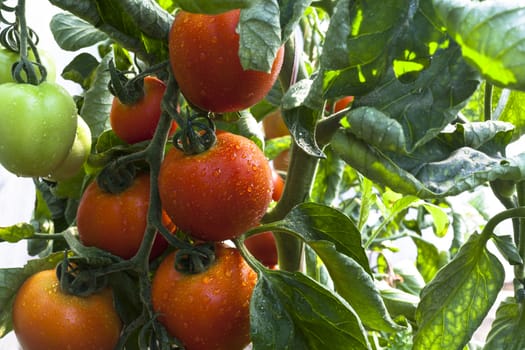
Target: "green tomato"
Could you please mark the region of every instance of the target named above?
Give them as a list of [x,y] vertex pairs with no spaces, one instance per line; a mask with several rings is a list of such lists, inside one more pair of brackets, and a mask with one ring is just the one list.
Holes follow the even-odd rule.
[[[14,82],[12,75],[12,67],[15,62],[19,61],[19,53],[14,52],[4,48],[0,48],[0,84],[8,82]],[[42,63],[47,71],[47,76],[46,81],[51,82],[55,82],[56,78],[56,70],[54,62],[46,52],[40,49],[38,50]],[[30,49],[29,54],[29,58],[34,61],[34,54]],[[37,69],[37,75],[40,79],[41,76]],[[22,77],[26,78],[25,77],[25,73],[22,73]]]
[[61,181],[71,178],[77,174],[81,169],[84,163],[87,159],[91,150],[91,132],[89,127],[82,117],[78,116],[77,121],[78,119],[76,134],[73,144],[67,156],[62,163],[60,163],[56,169],[52,171],[49,177],[50,180]]
[[76,132],[77,122],[77,109],[73,99],[64,88],[54,83],[45,82],[37,86],[29,84],[8,83],[0,84],[0,138],[0,163],[9,171],[19,176],[31,177],[48,176],[67,156],[73,144]]

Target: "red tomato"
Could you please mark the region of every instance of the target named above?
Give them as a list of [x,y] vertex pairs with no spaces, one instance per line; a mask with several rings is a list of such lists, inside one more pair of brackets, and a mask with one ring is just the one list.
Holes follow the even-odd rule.
[[[354,97],[352,96],[346,96],[336,101],[334,105],[333,112],[335,113],[340,111],[347,107],[353,101]],[[329,104],[327,104],[326,109],[327,111],[331,111],[332,110],[332,106]]]
[[270,268],[274,268],[278,263],[278,254],[275,239],[272,232],[264,232],[248,237],[244,242],[246,247],[254,257],[266,266]]
[[239,111],[247,108],[255,104],[264,98],[275,82],[282,66],[284,51],[283,46],[279,49],[270,73],[243,69],[238,55],[239,47],[239,36],[236,31],[240,14],[240,10],[234,10],[217,15],[210,15],[196,14],[180,11],[176,16],[169,35],[169,54],[173,73],[184,96],[193,104],[204,110],[220,113]]
[[235,248],[229,248],[222,244],[216,244],[216,260],[208,270],[199,274],[184,274],[174,270],[174,263],[175,253],[168,255],[159,267],[154,276],[152,283],[152,301],[154,310],[158,313],[160,321],[171,335],[181,340],[187,350],[241,350],[249,344],[250,338],[249,306],[252,292],[258,275],[249,267]]
[[[133,257],[140,247],[147,224],[147,213],[149,205],[150,183],[149,174],[145,173],[137,176],[131,186],[121,193],[113,194],[103,191],[96,182],[92,182],[83,194],[77,212],[77,224],[79,236],[82,243],[87,246],[94,246],[126,259]],[[168,244],[162,236],[157,235],[149,258],[153,259],[158,256],[167,248]],[[163,223],[174,231],[173,225],[165,213],[163,213]]]
[[217,133],[217,143],[207,151],[194,155],[187,155],[173,147],[167,154],[161,166],[159,177],[159,191],[163,207],[176,226],[200,241],[221,241],[237,237],[252,227],[257,225],[266,211],[271,200],[273,188],[271,168],[262,151],[250,140],[241,136],[225,132]]
[[114,349],[119,339],[122,326],[121,321],[115,309],[111,289],[106,289],[86,297],[80,297],[67,294],[61,291],[55,270],[46,270],[37,273],[27,279],[18,291],[14,300],[12,312],[14,330],[21,347],[26,350],[55,349],[65,349],[86,350],[90,349],[107,350]]
[[[152,139],[159,121],[161,113],[161,103],[166,87],[163,81],[153,76],[147,76],[144,80],[144,96],[136,103],[129,105],[123,104],[118,97],[114,97],[109,117],[111,126],[116,135],[126,142],[130,144]],[[169,134],[175,133],[176,125],[174,122]]]
[[275,201],[279,201],[282,195],[284,188],[285,183],[284,180],[274,168],[272,171],[273,190],[272,195],[272,199]]

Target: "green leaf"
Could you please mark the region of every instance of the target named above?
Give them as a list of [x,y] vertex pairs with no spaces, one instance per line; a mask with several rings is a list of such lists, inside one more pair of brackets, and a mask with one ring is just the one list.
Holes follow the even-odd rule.
[[51,255],[45,258],[39,259],[29,260],[23,268],[14,268],[0,269],[0,339],[12,329],[12,317],[11,315],[12,305],[16,296],[17,291],[27,278],[40,271],[55,268],[58,263],[64,258],[64,252],[60,252]]
[[282,103],[282,116],[284,121],[294,140],[298,146],[308,154],[320,158],[325,158],[324,154],[319,147],[315,138],[315,129],[318,117],[318,112],[309,108],[304,106],[306,100],[312,86],[312,80],[304,79],[291,86],[283,98]]
[[490,309],[503,285],[505,272],[499,260],[485,248],[486,239],[478,234],[473,234],[460,250],[453,260],[438,272],[434,279],[424,288],[421,294],[421,301],[417,309],[416,318],[419,327],[414,338],[414,350],[423,349],[427,350],[438,349],[463,349]]
[[[256,0],[172,0],[173,3],[180,8],[185,11],[194,13],[213,14],[217,14],[225,12],[230,10],[239,9],[249,8],[257,4],[259,2]],[[160,1],[161,6],[165,7],[167,5],[163,5],[163,1]]]
[[390,314],[395,318],[399,316],[405,316],[409,320],[415,322],[415,315],[417,306],[419,302],[419,297],[414,295],[395,288],[393,288],[385,284],[381,283],[378,287],[385,304]]
[[88,89],[91,83],[91,80],[95,71],[99,64],[99,61],[95,57],[88,53],[81,53],[72,60],[63,70],[61,75],[64,79],[73,81],[81,85],[83,89]]
[[239,26],[240,43],[239,54],[242,67],[247,70],[255,70],[265,72],[270,72],[278,50],[281,46],[281,33],[279,19],[279,6],[276,0],[262,0],[257,2],[253,7],[241,11]]
[[7,227],[0,227],[0,241],[6,241],[12,243],[14,243],[24,239],[30,238],[34,235],[35,231],[34,227],[30,224],[26,223],[21,223]]
[[305,11],[310,5],[312,2],[312,0],[279,0],[280,12],[280,22],[282,30],[281,38],[284,43],[287,40],[296,28],[302,17]]
[[285,136],[271,139],[265,141],[265,147],[264,152],[266,157],[271,160],[275,159],[279,155],[286,150],[290,149],[292,141],[290,136],[289,135]]
[[443,237],[447,234],[450,222],[447,213],[440,207],[431,203],[426,202],[422,202],[421,205],[430,213],[432,217],[432,221],[435,231],[436,236]]
[[110,53],[105,56],[96,70],[91,87],[86,91],[83,105],[79,113],[89,126],[93,137],[94,138],[98,137],[103,131],[110,128],[109,123],[109,114],[113,98],[107,87],[110,80],[110,76],[108,66],[109,61],[112,59],[113,55]]
[[373,182],[366,178],[362,178],[360,182],[361,196],[361,201],[359,211],[359,220],[357,226],[360,232],[366,224],[370,215],[372,208],[375,203],[376,199],[376,195],[373,190]]
[[523,27],[525,16],[525,8],[524,4],[514,0],[475,2],[464,0],[434,0],[433,4],[452,38],[461,46],[463,55],[468,62],[479,70],[484,78],[496,85],[525,91],[525,31]]
[[244,110],[236,113],[238,118],[235,122],[220,122],[216,123],[218,129],[223,130],[227,130],[231,132],[236,134],[241,135],[253,141],[260,149],[264,150],[265,146],[264,138],[264,134],[260,126],[249,110]]
[[519,350],[525,348],[525,335],[522,330],[525,328],[525,317],[522,303],[517,303],[514,298],[508,298],[501,303],[496,312],[496,316],[491,329],[487,336],[486,342],[484,350],[498,350],[502,349],[509,350]]
[[333,98],[349,95],[360,95],[376,86],[379,81],[387,70],[392,48],[396,45],[395,38],[399,36],[404,27],[400,24],[408,20],[411,2],[410,0],[403,0],[384,2],[342,0],[338,2],[328,29],[321,59],[321,72],[317,79],[321,81],[327,98]]
[[493,233],[492,237],[496,246],[500,252],[511,265],[518,265],[523,264],[523,260],[513,239],[510,235],[502,236],[497,235]]
[[301,237],[317,254],[325,265],[333,281],[335,289],[352,307],[357,313],[365,325],[378,330],[392,331],[400,329],[391,319],[374,284],[370,271],[367,258],[361,244],[361,235],[351,220],[339,211],[330,207],[315,203],[304,203],[294,207],[283,220],[272,224],[265,225],[269,231],[285,232]]
[[515,126],[515,131],[512,136],[514,140],[518,139],[520,137],[525,134],[525,118],[522,116],[525,115],[525,92],[514,91],[508,91],[509,96],[499,117],[500,121],[508,122]]
[[334,201],[339,199],[341,187],[341,181],[344,174],[344,169],[346,165],[330,148],[325,148],[324,152],[327,158],[320,160],[317,169],[312,191],[310,194],[312,201],[327,205],[332,205]]
[[332,349],[370,349],[365,331],[356,314],[344,300],[302,274],[277,271],[266,270],[260,275],[252,296],[250,307],[251,338],[255,349],[261,350],[268,349],[319,349],[325,347]]
[[99,30],[89,23],[69,13],[58,13],[51,18],[50,28],[56,42],[63,49],[69,51],[77,51],[80,49],[92,46],[100,42],[108,39],[107,35]]
[[433,244],[421,238],[416,236],[412,236],[412,239],[416,245],[417,249],[417,253],[416,264],[418,269],[423,277],[425,282],[430,282],[434,278],[438,271],[442,266],[442,260],[441,255],[437,247]]

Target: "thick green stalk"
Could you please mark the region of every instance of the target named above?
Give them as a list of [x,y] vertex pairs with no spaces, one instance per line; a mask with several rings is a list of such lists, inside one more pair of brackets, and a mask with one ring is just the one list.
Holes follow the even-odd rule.
[[[525,219],[519,218],[518,232],[517,236],[518,238],[516,244],[517,243],[519,254],[524,262],[525,260]],[[525,208],[525,181],[521,181],[516,185],[518,200],[518,208]],[[519,280],[523,283],[525,279],[525,265],[523,264],[515,266],[515,278]]]
[[[309,197],[318,161],[316,158],[309,155],[305,152],[294,142],[290,150],[290,162],[285,186],[282,197],[274,209],[265,216],[262,222],[271,222],[283,219],[289,212],[292,208],[308,199]],[[304,246],[301,240],[286,234],[275,233],[276,242],[279,258],[279,265],[281,269],[289,271],[299,271],[302,269],[303,251]],[[285,49],[285,57],[283,67],[280,76],[281,83],[285,92],[295,82],[307,78],[307,74],[301,59],[300,59],[302,52],[297,52],[294,40],[290,39],[287,43]]]

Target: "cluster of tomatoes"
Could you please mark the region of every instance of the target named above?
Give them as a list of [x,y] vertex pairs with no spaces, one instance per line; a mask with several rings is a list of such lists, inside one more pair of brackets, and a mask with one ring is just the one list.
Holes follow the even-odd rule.
[[[217,131],[215,144],[202,153],[189,155],[170,145],[159,169],[158,188],[162,206],[162,224],[170,232],[181,231],[195,242],[211,242],[215,259],[204,272],[188,273],[175,269],[176,251],[167,250],[168,242],[158,233],[150,253],[150,260],[162,258],[151,280],[151,298],[153,309],[169,334],[179,340],[186,349],[242,349],[250,343],[249,307],[251,295],[258,275],[250,268],[237,249],[224,243],[259,225],[271,202],[280,198],[284,183],[256,144],[247,138],[224,131]],[[178,12],[169,37],[170,58],[173,74],[184,96],[190,104],[206,111],[221,113],[246,109],[263,99],[275,82],[283,61],[283,48],[279,50],[270,73],[243,70],[238,56],[239,38],[236,29],[240,15],[238,10],[212,16]],[[13,324],[18,340],[24,349],[113,349],[118,342],[123,326],[115,307],[110,288],[83,297],[69,294],[61,289],[59,279],[53,270],[40,272],[27,279],[17,294],[13,308]],[[84,245],[97,247],[123,259],[131,259],[139,251],[148,223],[151,187],[150,172],[142,171],[135,176],[130,186],[117,193],[109,193],[93,180],[84,191],[77,212],[78,237]],[[166,83],[153,76],[144,78],[144,94],[139,100],[128,105],[115,96],[109,117],[114,133],[129,144],[151,140],[161,116],[161,101],[166,92]],[[246,245],[263,263],[271,267],[277,264],[277,255],[272,234],[266,233],[247,240]],[[54,99],[53,114],[62,109],[70,117],[72,130],[76,124],[76,111],[74,103],[63,107]],[[46,123],[55,123],[61,139],[65,134],[63,117],[45,116]],[[44,173],[24,172],[26,176],[56,176],[52,168]],[[195,52],[195,42],[199,42],[201,53]],[[52,329],[68,334],[65,339]],[[46,129],[46,137],[56,138]],[[171,134],[179,127],[173,123]],[[36,88],[44,92],[44,83]],[[51,93],[45,93],[46,99],[51,99]],[[46,327],[51,322],[59,327]],[[85,337],[86,332],[94,336]]]

